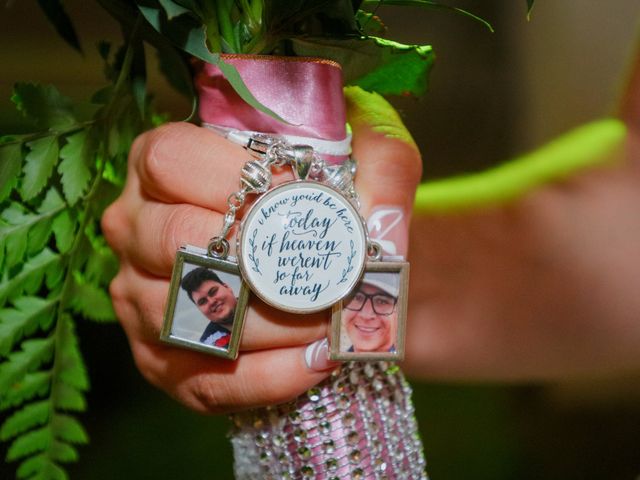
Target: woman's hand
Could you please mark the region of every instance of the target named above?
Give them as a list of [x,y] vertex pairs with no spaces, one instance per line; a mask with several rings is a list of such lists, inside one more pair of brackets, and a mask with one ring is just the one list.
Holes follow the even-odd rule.
[[[326,359],[326,344],[316,342],[328,336],[329,312],[300,316],[274,310],[252,296],[237,361],[229,361],[159,343],[159,336],[176,250],[183,244],[204,246],[220,229],[228,195],[239,188],[240,168],[250,157],[243,149],[204,129],[183,122],[166,125],[140,136],[135,142],[130,153],[127,183],[121,196],[105,213],[102,224],[106,238],[120,258],[120,270],[110,289],[115,310],[128,337],[136,365],[147,379],[189,407],[202,412],[226,412],[290,400],[325,378],[333,366]],[[394,111],[381,97],[348,88],[346,92],[354,138],[353,153],[360,163],[356,182],[365,215],[381,204],[404,219],[386,235],[401,250],[406,248],[408,217],[421,170],[419,154],[409,135]],[[285,173],[274,178],[276,183],[289,179]]]

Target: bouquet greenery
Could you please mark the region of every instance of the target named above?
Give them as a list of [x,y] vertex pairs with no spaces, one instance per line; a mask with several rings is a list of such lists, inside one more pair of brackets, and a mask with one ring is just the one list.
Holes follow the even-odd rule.
[[[11,442],[6,460],[19,461],[18,478],[61,479],[68,477],[61,465],[78,459],[77,445],[87,442],[86,432],[73,413],[86,410],[85,394],[90,383],[80,352],[74,326],[77,318],[103,322],[115,320],[106,287],[117,270],[117,261],[101,235],[99,220],[106,206],[116,198],[124,183],[128,150],[136,135],[166,120],[155,112],[146,85],[145,43],[158,52],[160,69],[173,87],[195,101],[190,60],[194,57],[218,66],[239,95],[254,108],[279,118],[252,95],[233,66],[226,63],[221,53],[314,56],[337,60],[342,66],[346,83],[384,94],[423,94],[434,56],[430,46],[402,45],[381,37],[385,29],[375,10],[384,5],[411,6],[453,10],[487,23],[468,12],[429,0],[96,0],[120,25],[124,37],[119,48],[106,41],[97,46],[104,63],[106,85],[92,96],[89,107],[79,108],[52,86],[16,83],[12,100],[34,127],[33,133],[0,136],[0,409],[11,412],[0,429],[0,441]],[[59,0],[41,0],[37,2],[62,38],[77,51],[82,49],[70,18]],[[528,12],[534,0],[527,0]]]

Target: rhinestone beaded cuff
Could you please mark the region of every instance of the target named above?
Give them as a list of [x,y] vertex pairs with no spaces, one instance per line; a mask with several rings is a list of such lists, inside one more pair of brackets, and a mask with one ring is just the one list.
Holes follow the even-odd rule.
[[408,480],[427,479],[423,450],[411,401],[411,389],[398,367],[387,362],[349,362],[338,369],[325,381],[290,403],[233,415],[234,428],[231,434],[235,460],[235,474],[237,479],[314,479],[323,480],[346,479],[360,480],[369,479],[403,479]]

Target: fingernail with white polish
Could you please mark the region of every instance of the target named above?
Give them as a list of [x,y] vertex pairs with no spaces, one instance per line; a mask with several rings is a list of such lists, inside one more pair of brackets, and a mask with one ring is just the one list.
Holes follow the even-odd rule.
[[327,370],[335,367],[339,363],[329,360],[329,347],[327,338],[324,338],[308,345],[305,351],[305,362],[308,368],[318,372]]
[[367,226],[370,238],[380,244],[385,256],[393,256],[406,257],[408,246],[408,219],[403,209],[397,206],[378,206],[373,209],[367,220]]

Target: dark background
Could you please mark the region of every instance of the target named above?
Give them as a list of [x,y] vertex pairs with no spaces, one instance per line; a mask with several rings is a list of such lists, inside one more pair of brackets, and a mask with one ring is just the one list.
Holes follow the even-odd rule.
[[[388,8],[378,12],[389,26],[390,37],[400,41],[432,44],[438,56],[429,93],[424,99],[394,99],[395,103],[424,153],[426,179],[479,170],[528,150],[579,124],[606,114],[615,104],[619,83],[634,40],[640,12],[637,0],[599,2],[538,0],[531,22],[526,22],[524,0],[459,1],[454,4],[466,7],[492,21],[497,31],[493,34],[469,19],[440,11]],[[594,380],[550,385],[454,385],[414,382],[415,401],[431,477],[435,480],[502,479],[640,479],[640,374],[630,378]],[[202,417],[191,413],[145,383],[132,363],[125,337],[118,326],[79,322],[78,331],[92,380],[88,411],[81,416],[92,442],[80,449],[81,461],[69,469],[73,479],[232,479],[232,453],[226,437],[227,421],[225,417]],[[76,0],[65,2],[77,25],[85,51],[84,57],[76,54],[59,40],[32,1],[17,2],[9,9],[0,10],[0,134],[24,128],[8,100],[14,81],[35,81],[55,84],[65,95],[84,100],[102,85],[102,69],[93,45],[101,38],[118,39],[117,25],[92,2]],[[158,78],[152,79],[159,107],[181,120],[190,108]],[[14,465],[1,464],[0,478],[12,478]]]

